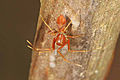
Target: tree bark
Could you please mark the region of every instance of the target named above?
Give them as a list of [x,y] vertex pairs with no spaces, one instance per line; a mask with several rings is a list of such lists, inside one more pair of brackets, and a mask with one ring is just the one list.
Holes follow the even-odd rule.
[[[58,16],[62,15],[66,16],[72,21],[72,25],[68,28],[67,33],[67,34],[74,35],[84,34],[84,36],[78,37],[80,38],[70,39],[70,46],[72,50],[87,50],[87,52],[81,53],[76,52],[72,53],[69,52],[65,53],[63,49],[60,53],[64,53],[65,58],[71,61],[79,64],[83,67],[79,67],[72,64],[66,63],[60,55],[57,55],[57,57],[55,57],[55,66],[54,68],[50,67],[50,56],[56,52],[56,49],[54,53],[52,51],[40,54],[40,55],[36,52],[33,50],[32,60],[31,65],[30,71],[29,80],[103,80],[109,70],[110,63],[111,63],[115,47],[120,30],[120,1],[118,0],[41,0],[40,14],[42,15],[44,19],[49,25],[52,29],[58,29],[57,25],[56,20]],[[40,16],[39,17],[38,22],[35,39],[34,42],[34,48],[51,48],[52,46],[53,39],[54,37],[46,33],[49,31],[49,30],[43,22]],[[67,48],[64,49],[67,50]]]

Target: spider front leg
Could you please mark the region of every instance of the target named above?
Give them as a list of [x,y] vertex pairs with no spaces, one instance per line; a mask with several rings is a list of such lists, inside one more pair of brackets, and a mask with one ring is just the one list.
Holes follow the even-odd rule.
[[29,45],[27,45],[27,47],[33,50],[35,50],[35,51],[40,53],[45,52],[51,51],[55,50],[55,45],[56,39],[54,37],[52,45],[52,49],[50,48],[41,49],[37,48],[33,48],[33,47],[32,43],[28,40],[26,40]]
[[44,49],[34,48],[31,42],[27,40],[26,40],[29,45],[27,45],[27,47],[39,53],[48,52],[52,50],[53,49],[47,48]]

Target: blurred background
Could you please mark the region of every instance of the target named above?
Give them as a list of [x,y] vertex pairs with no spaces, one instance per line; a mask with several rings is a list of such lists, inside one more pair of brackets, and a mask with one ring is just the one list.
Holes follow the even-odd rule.
[[[0,6],[1,6],[0,13],[1,17],[0,15],[0,80],[28,80],[29,71],[31,59],[31,50],[26,47],[26,40],[29,39],[32,43],[33,41],[37,24],[37,21],[39,13],[39,8],[40,4],[39,0],[2,0]],[[107,80],[120,80],[120,37],[119,37],[116,48],[115,53],[115,55],[111,69],[107,77]]]

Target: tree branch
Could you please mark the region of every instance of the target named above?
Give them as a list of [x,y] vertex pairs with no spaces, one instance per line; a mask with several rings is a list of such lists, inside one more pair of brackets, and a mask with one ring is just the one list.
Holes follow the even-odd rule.
[[[33,51],[32,60],[30,71],[29,80],[103,80],[105,77],[107,70],[108,72],[109,65],[112,59],[113,54],[116,43],[120,30],[120,1],[118,0],[40,0],[41,4],[40,13],[43,17],[49,26],[53,29],[57,29],[56,18],[62,14],[66,16],[71,20],[72,20],[72,26],[68,28],[67,33],[68,34],[77,35],[82,34],[86,34],[80,38],[70,39],[70,45],[72,50],[88,50],[88,52],[82,53],[75,52],[73,53],[68,53],[63,52],[68,49],[66,49],[61,51],[61,53],[65,53],[66,58],[71,61],[79,64],[82,65],[82,68],[71,64],[66,63],[61,56],[58,55],[55,59],[55,66],[53,69],[50,65],[51,59],[50,61],[50,56],[54,54],[52,51],[44,53],[40,55],[39,56],[37,52]],[[49,48],[53,47],[51,46],[53,41],[53,36],[52,36],[46,33],[50,30],[46,27],[40,16],[39,17],[38,22],[35,39],[34,42],[34,48]],[[77,16],[74,15],[78,14],[77,15]]]

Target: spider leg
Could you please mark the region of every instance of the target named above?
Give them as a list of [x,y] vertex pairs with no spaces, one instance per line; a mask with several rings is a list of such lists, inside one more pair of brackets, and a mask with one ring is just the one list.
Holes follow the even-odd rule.
[[27,45],[27,47],[39,53],[40,55],[40,53],[52,51],[53,50],[49,48],[41,49],[37,48],[33,48],[33,47],[32,43],[28,40],[26,40],[29,45]]
[[75,35],[73,36],[67,35],[68,38],[75,38],[80,37],[85,35],[82,34],[80,35]]
[[68,38],[68,51],[71,52],[89,52],[86,50],[70,50],[70,40]]
[[52,31],[54,30],[45,22],[45,21],[41,15],[39,16],[43,19],[42,20],[48,28]]
[[[65,32],[69,26],[72,22],[71,20],[65,28],[64,31]],[[78,15],[77,12],[73,18],[74,18]]]
[[82,65],[74,63],[66,59],[62,53],[60,53],[60,49],[62,49],[67,43],[64,44],[64,45],[59,48],[58,48],[57,52],[59,53],[57,54],[61,54],[60,55],[63,59],[65,62],[76,65],[77,66],[82,67]]

